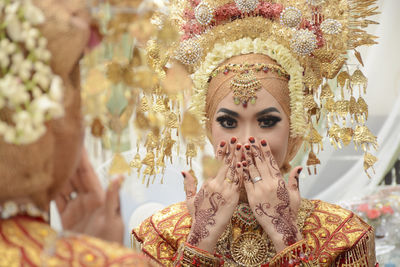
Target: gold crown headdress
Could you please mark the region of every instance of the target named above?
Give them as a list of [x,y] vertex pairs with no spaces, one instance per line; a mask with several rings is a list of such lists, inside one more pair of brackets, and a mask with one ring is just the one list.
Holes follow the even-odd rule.
[[[365,125],[368,114],[368,108],[362,96],[365,91],[367,79],[358,68],[351,75],[346,61],[348,51],[354,50],[357,59],[362,63],[361,57],[356,48],[360,46],[376,44],[376,37],[368,33],[364,28],[375,23],[367,18],[378,13],[374,0],[277,0],[273,1],[253,0],[176,0],[171,3],[171,17],[182,30],[181,40],[172,55],[186,66],[193,78],[194,88],[190,113],[204,125],[206,124],[205,110],[208,82],[216,72],[225,71],[219,68],[224,61],[234,56],[253,53],[267,55],[279,64],[273,67],[274,72],[281,68],[280,72],[287,77],[290,97],[290,121],[291,137],[295,138],[299,137],[306,141],[310,150],[307,165],[315,165],[321,163],[315,153],[322,149],[322,131],[327,130],[327,134],[334,148],[348,145],[352,139],[356,147],[360,145],[365,152],[365,170],[371,167],[376,158],[367,152],[370,144],[377,149],[376,138]],[[245,103],[254,99],[242,97],[241,89],[251,93],[259,88],[259,84],[252,74],[255,67],[241,66],[230,87],[235,90],[235,101]],[[204,136],[189,138],[187,156],[196,155],[195,144],[199,144]],[[337,95],[331,89],[332,81],[336,81],[342,92]],[[322,116],[326,117],[326,128],[318,125]],[[150,49],[150,55],[154,50]]]

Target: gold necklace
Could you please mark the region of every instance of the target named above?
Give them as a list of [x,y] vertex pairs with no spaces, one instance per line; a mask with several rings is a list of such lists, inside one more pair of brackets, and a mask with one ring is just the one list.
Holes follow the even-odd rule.
[[[247,203],[240,203],[237,207],[232,217],[231,221],[217,242],[216,252],[224,257],[224,266],[258,266],[270,262],[276,254],[276,251],[272,241],[257,222],[255,217]],[[302,231],[305,221],[311,213],[314,208],[310,200],[302,199],[301,205],[298,213],[297,220],[298,229]]]

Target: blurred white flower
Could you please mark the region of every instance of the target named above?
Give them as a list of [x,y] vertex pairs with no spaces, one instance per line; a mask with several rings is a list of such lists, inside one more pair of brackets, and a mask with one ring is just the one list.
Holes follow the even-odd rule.
[[49,94],[50,98],[58,102],[61,102],[63,99],[63,86],[62,79],[58,76],[54,76],[51,83]]
[[45,20],[45,17],[42,11],[31,3],[31,1],[27,1],[27,3],[25,6],[25,14],[24,12],[25,19],[34,25],[42,24]]
[[6,29],[7,33],[11,39],[15,42],[19,42],[23,40],[22,30],[22,26],[20,21],[16,15],[12,16],[9,16],[7,20],[6,18]]

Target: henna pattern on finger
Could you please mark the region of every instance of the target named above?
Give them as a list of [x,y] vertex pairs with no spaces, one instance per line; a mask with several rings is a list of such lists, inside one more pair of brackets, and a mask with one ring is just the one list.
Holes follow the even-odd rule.
[[[214,217],[221,206],[225,205],[226,202],[221,193],[215,192],[210,194],[203,189],[201,189],[197,195],[194,201],[195,213],[195,222],[192,227],[192,232],[188,240],[188,243],[195,246],[199,244],[201,240],[209,236],[209,230],[206,228],[209,224],[210,226],[215,225],[216,222]],[[201,207],[206,198],[208,198],[209,204],[212,207],[205,209],[201,209]]]
[[223,157],[224,155],[222,148],[221,150],[220,148],[217,152],[217,157]]
[[254,211],[259,217],[266,216],[272,219],[272,223],[277,231],[279,233],[283,235],[283,240],[285,245],[289,246],[297,242],[297,237],[298,231],[297,227],[293,223],[294,215],[290,207],[290,202],[289,193],[287,189],[283,180],[279,180],[278,184],[277,193],[277,198],[282,201],[274,207],[275,211],[275,214],[268,213],[268,210],[272,208],[270,203],[260,203],[256,205]]
[[258,158],[261,162],[264,162],[265,159],[263,154],[260,148],[256,145],[252,145],[253,150],[254,148],[253,156],[254,158]]

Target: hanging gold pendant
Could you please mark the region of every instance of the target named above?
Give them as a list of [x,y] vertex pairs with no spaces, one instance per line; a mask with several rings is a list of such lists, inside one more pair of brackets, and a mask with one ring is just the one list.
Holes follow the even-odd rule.
[[252,70],[248,70],[235,76],[231,82],[231,88],[233,91],[235,104],[239,104],[242,103],[243,107],[247,107],[248,102],[254,104],[257,98],[256,93],[257,90],[261,89],[262,86],[260,81],[256,78]]

